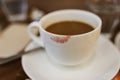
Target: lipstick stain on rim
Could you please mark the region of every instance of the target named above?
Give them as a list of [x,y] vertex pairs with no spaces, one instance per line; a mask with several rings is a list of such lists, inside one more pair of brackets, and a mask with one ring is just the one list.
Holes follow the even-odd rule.
[[71,36],[57,37],[59,36],[53,36],[49,38],[53,39],[52,40],[58,43],[62,43],[61,44],[65,43],[69,40]]

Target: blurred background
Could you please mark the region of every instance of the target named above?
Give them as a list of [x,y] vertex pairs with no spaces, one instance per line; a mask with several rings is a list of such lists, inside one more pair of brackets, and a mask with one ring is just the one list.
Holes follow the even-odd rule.
[[[27,10],[27,22],[31,22],[32,21],[31,17],[30,13],[31,15],[32,10],[36,8],[43,11],[45,14],[55,10],[64,9],[81,9],[90,11],[95,13],[101,17],[103,21],[103,25],[102,32],[110,32],[114,22],[116,19],[116,23],[118,21],[119,11],[117,10],[120,10],[120,1],[118,0],[13,0],[13,2],[14,3],[10,3],[10,1],[12,2],[12,0],[4,0],[0,0],[0,24],[3,24],[4,21],[10,20],[11,19],[6,17],[9,17],[10,13],[6,11],[8,10],[4,9],[6,8],[7,6],[9,10],[10,5],[7,4],[11,4],[12,6],[11,8],[15,7],[16,6],[17,6],[15,10],[15,8],[12,10],[10,11],[20,10],[20,6],[19,8],[18,6],[18,2],[20,4],[19,6],[22,5],[24,10],[20,11],[24,14],[25,14]],[[115,9],[112,8],[115,7],[116,9],[115,5],[119,6],[118,7],[115,12]],[[10,21],[14,21],[18,19],[13,19],[13,18],[17,18],[17,16],[12,18],[13,20]],[[20,20],[25,20],[25,16],[23,15],[23,18]],[[104,11],[108,10],[106,11],[109,11],[105,13]],[[107,6],[109,8],[104,8]],[[101,10],[100,8],[101,6]],[[18,7],[19,9],[17,9]],[[4,25],[6,25],[5,23]],[[6,7],[5,6],[6,4]],[[103,6],[104,5],[106,6]],[[112,12],[114,13],[111,13]],[[19,17],[20,19],[20,16]]]

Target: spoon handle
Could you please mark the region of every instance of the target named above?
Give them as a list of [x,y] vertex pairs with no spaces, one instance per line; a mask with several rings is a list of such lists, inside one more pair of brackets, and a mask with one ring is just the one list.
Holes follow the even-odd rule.
[[45,49],[42,47],[38,47],[33,49],[32,49],[26,52],[23,50],[21,51],[17,54],[13,56],[6,58],[0,59],[0,65],[3,64],[4,64],[17,59],[21,57],[23,55],[34,52],[35,51],[37,51],[41,49]]

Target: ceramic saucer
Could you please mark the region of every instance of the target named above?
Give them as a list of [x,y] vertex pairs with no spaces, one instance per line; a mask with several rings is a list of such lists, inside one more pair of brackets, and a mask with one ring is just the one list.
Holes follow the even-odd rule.
[[53,63],[48,59],[45,51],[44,50],[36,51],[33,53],[28,54],[23,56],[22,59],[22,65],[24,70],[29,77],[33,80],[111,80],[117,73],[120,67],[120,54],[119,52],[113,44],[108,40],[101,36],[99,39],[96,49],[96,52],[92,60],[87,65],[81,66],[80,65],[75,67],[70,67],[57,65]]

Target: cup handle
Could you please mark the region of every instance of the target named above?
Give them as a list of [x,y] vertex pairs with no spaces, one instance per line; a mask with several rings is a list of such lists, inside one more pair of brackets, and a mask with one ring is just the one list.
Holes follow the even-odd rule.
[[37,37],[33,32],[32,28],[38,28],[39,30],[40,26],[39,22],[32,22],[28,27],[28,32],[29,36],[33,39],[33,41],[37,42],[41,47],[44,47],[43,43],[41,39],[41,37]]

